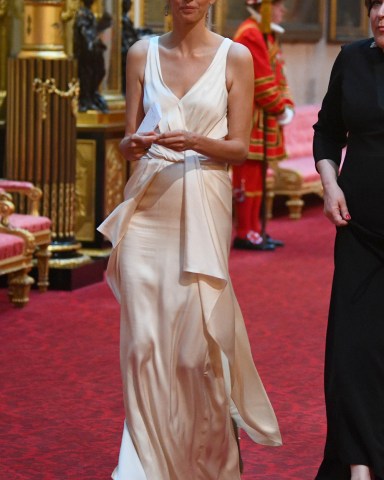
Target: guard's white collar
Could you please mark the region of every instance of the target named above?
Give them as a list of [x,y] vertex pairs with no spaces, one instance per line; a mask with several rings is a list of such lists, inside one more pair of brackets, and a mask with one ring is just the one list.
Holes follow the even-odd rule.
[[[261,22],[262,18],[260,13],[259,13],[251,7],[250,6],[246,6],[247,10],[252,17],[253,18],[259,23]],[[270,26],[272,31],[277,33],[281,34],[285,33],[285,29],[279,25],[275,23],[271,22]]]

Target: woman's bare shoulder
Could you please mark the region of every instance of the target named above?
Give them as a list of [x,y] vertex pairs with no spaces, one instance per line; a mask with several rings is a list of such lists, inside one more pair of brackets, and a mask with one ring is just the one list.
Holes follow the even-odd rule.
[[149,45],[149,39],[147,38],[148,39],[143,39],[139,40],[136,42],[129,48],[128,53],[128,59],[131,60],[136,61],[144,59],[146,57]]
[[[239,84],[243,85],[252,80],[253,81],[254,74],[253,69],[253,61],[252,56],[248,48],[241,44],[233,41],[228,52],[226,68],[227,88],[230,89],[235,84]],[[238,75],[240,71],[242,75]]]
[[237,42],[232,42],[228,54],[228,58],[229,62],[233,63],[236,65],[243,65],[252,62],[252,56],[248,48],[245,46]]

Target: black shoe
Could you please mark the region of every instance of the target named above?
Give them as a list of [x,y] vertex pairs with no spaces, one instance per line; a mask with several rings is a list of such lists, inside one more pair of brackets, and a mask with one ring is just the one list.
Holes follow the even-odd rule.
[[267,243],[274,245],[276,247],[283,247],[285,243],[280,240],[272,238],[271,238],[267,233],[266,238]]
[[271,251],[275,250],[275,246],[271,243],[267,242],[254,243],[250,241],[250,240],[246,238],[244,239],[237,237],[234,240],[233,244],[233,248],[238,249],[248,250],[267,251]]

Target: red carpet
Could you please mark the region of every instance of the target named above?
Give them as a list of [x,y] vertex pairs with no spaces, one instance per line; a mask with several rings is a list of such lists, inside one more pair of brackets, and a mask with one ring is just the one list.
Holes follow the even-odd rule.
[[[0,362],[0,478],[12,480],[108,480],[117,461],[123,420],[118,354],[118,307],[104,282],[71,292],[50,291],[42,295],[33,290],[29,305],[21,310],[14,309],[8,302],[5,289],[0,289],[0,317],[1,339]],[[245,466],[244,480],[312,480],[322,455],[325,427],[322,382],[324,339],[332,270],[333,228],[322,215],[319,201],[312,200],[300,221],[293,221],[282,215],[268,224],[269,234],[286,241],[286,246],[273,252],[254,252],[232,251],[230,264],[233,282],[246,320],[257,366],[276,411],[283,436],[284,446],[272,448],[251,444],[244,435],[241,441]]]

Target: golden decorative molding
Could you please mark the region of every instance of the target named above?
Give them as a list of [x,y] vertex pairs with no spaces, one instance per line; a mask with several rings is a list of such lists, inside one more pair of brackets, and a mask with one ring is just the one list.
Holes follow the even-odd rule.
[[51,185],[50,198],[50,206],[51,214],[50,216],[52,224],[52,236],[55,240],[63,236],[63,232],[59,229],[58,212],[58,205],[57,196],[58,198],[57,192],[58,190],[57,185],[58,184],[54,183]]
[[112,111],[105,113],[99,111],[93,110],[89,110],[86,112],[79,112],[77,116],[77,126],[86,127],[103,126],[124,125],[125,121],[125,112],[123,108],[122,110]]
[[[88,256],[84,255],[81,255],[77,257],[68,258],[64,258],[50,259],[49,264],[50,268],[59,269],[74,269],[86,264],[92,263],[92,259]],[[73,245],[70,251],[74,251]],[[61,252],[64,250],[60,250]]]
[[104,216],[106,218],[116,206],[123,201],[123,194],[124,188],[127,178],[127,161],[124,159],[119,150],[119,140],[115,139],[116,140],[110,140],[106,142],[106,155],[105,178],[105,193]]
[[76,162],[75,211],[75,222],[76,238],[81,241],[93,242],[95,238],[95,202],[96,194],[95,190],[96,186],[96,157],[97,149],[96,140],[78,139],[76,143]]
[[33,86],[34,92],[40,94],[40,105],[41,117],[43,121],[47,118],[48,102],[48,94],[55,94],[62,98],[71,98],[71,106],[72,114],[76,117],[78,113],[78,102],[80,90],[80,85],[78,79],[73,79],[69,82],[67,91],[63,91],[57,88],[55,79],[51,78],[43,81],[39,78],[35,78],[33,82]]
[[80,252],[84,255],[88,255],[94,258],[97,258],[108,259],[112,251],[112,248],[101,248],[103,249],[97,248],[81,248]]
[[6,96],[6,85],[7,63],[7,59],[9,52],[9,43],[8,39],[9,33],[9,5],[7,0],[0,0],[0,120],[5,120]]
[[49,247],[49,251],[53,253],[60,252],[71,252],[71,251],[80,249],[82,245],[78,242],[74,242],[76,243],[64,244],[60,244],[50,245]]
[[23,43],[21,52],[19,54],[19,58],[32,58],[37,57],[49,59],[65,59],[67,56],[64,50],[64,30],[62,18],[63,0],[46,0],[42,1],[36,0],[24,0],[24,7]]
[[7,0],[0,0],[0,19],[6,15],[8,4]]
[[80,0],[67,0],[66,9],[62,12],[61,17],[62,21],[65,23],[74,19],[75,16],[80,7]]

